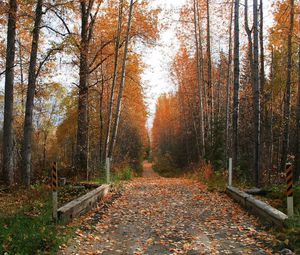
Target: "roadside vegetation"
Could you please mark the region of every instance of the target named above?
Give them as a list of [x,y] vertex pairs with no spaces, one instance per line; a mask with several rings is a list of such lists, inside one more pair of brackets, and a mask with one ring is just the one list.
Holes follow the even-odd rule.
[[[29,189],[25,188],[1,191],[0,196],[0,254],[18,254],[22,255],[35,254],[56,254],[60,246],[65,244],[68,240],[75,235],[75,231],[80,225],[80,219],[75,219],[70,225],[62,225],[58,222],[54,222],[52,218],[52,191],[48,185],[32,185]],[[85,194],[96,187],[106,182],[101,179],[70,184],[58,188],[58,203],[59,207]],[[116,189],[121,188],[122,182],[131,180],[136,173],[128,166],[119,170],[115,170],[112,176],[112,183]]]

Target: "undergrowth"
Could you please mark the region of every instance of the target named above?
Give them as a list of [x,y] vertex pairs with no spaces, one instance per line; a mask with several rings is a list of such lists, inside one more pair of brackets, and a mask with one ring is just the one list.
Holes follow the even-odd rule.
[[169,178],[170,177],[180,177],[178,176],[182,175],[182,170],[177,167],[172,158],[169,154],[164,154],[166,155],[160,156],[156,159],[154,164],[153,166],[153,170],[159,174],[160,176]]
[[0,254],[18,254],[22,255],[33,254],[55,254],[59,248],[59,246],[65,242],[72,233],[71,228],[65,228],[64,226],[58,225],[52,220],[51,195],[50,191],[42,187],[37,188],[33,188],[30,192],[39,194],[32,197],[29,196],[29,200],[19,210],[12,214],[1,211],[0,216]]

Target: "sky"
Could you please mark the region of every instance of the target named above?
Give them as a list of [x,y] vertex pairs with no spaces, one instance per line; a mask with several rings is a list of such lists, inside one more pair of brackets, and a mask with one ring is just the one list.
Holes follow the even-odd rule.
[[[176,29],[175,25],[161,32],[160,37],[154,48],[146,48],[143,57],[143,61],[146,66],[145,70],[142,76],[142,80],[145,91],[146,101],[148,108],[149,114],[147,126],[150,128],[152,127],[153,120],[155,112],[155,108],[156,102],[158,98],[162,93],[166,93],[174,90],[174,85],[170,78],[170,67],[175,56],[179,48],[179,44],[176,35]],[[154,7],[160,7],[162,10],[178,9],[187,1],[183,0],[155,0],[150,4]],[[170,18],[174,19],[178,18],[179,14],[175,12]],[[160,16],[163,21],[165,14],[163,10]]]
[[[175,90],[175,86],[170,77],[170,67],[175,56],[179,48],[179,42],[176,36],[176,24],[161,32],[160,37],[154,48],[144,48],[143,60],[146,66],[145,70],[142,76],[142,80],[145,91],[146,101],[149,114],[147,125],[149,129],[152,127],[155,111],[156,102],[159,96],[163,93],[171,92]],[[162,10],[168,10],[173,9],[177,10],[185,4],[187,0],[155,0],[150,3],[154,7],[160,7]],[[272,18],[271,7],[273,0],[263,0],[264,6],[265,30],[267,31],[269,26],[272,24]],[[167,18],[164,11],[160,15],[161,20],[170,19],[178,21],[179,15],[176,11],[170,15],[169,12]],[[215,0],[211,0],[211,3],[217,4]],[[221,0],[217,2],[222,2],[225,0]],[[249,9],[252,7],[250,4]]]

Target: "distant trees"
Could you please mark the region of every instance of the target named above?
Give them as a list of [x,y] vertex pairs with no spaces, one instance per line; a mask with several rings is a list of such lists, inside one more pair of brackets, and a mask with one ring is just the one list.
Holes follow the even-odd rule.
[[[209,161],[214,165],[215,170],[226,168],[228,157],[233,157],[233,164],[236,177],[250,179],[257,186],[270,182],[284,182],[283,174],[287,159],[295,165],[294,181],[299,180],[300,165],[299,161],[299,94],[297,94],[299,77],[299,65],[292,64],[300,61],[297,54],[299,50],[299,41],[297,37],[299,30],[299,21],[294,20],[295,8],[299,8],[299,4],[295,4],[293,0],[277,1],[273,7],[274,21],[269,34],[269,44],[265,45],[263,1],[244,1],[244,32],[240,31],[241,4],[238,0],[230,1],[223,4],[217,4],[204,0],[192,0],[183,7],[181,17],[182,21],[180,33],[181,48],[174,61],[172,71],[173,79],[177,84],[178,90],[172,94],[162,96],[158,101],[153,130],[153,151],[158,159],[165,156],[182,168],[198,162]],[[199,134],[205,133],[204,145],[205,151],[200,158],[196,157],[199,145]],[[166,111],[162,106],[174,101],[171,107],[178,107],[178,111]],[[176,134],[172,135],[173,130],[168,133],[169,139],[165,139],[169,125],[176,126]],[[172,119],[172,122],[166,121],[163,126],[159,120]],[[201,115],[204,115],[204,132],[202,128]],[[241,39],[244,35],[247,39],[246,44]],[[224,44],[229,46],[225,49],[228,54],[224,54]],[[220,20],[227,21],[220,26]],[[298,139],[289,139],[292,135]],[[213,87],[213,95],[211,90],[210,83]],[[210,120],[215,115],[214,122]],[[185,148],[183,153],[179,148]],[[213,134],[211,138],[206,134]],[[210,54],[209,43],[212,49]],[[250,11],[248,5],[253,7]],[[211,100],[215,102],[212,107]],[[190,34],[195,35],[191,39]],[[203,65],[210,62],[211,57],[211,64]],[[193,9],[192,13],[187,10]],[[232,26],[234,30],[232,35]],[[233,58],[233,67],[231,63]]]
[[[3,178],[8,186],[22,179],[27,186],[46,175],[51,161],[59,161],[61,173],[83,179],[95,176],[99,178],[105,157],[105,133],[110,134],[110,159],[115,152],[115,165],[123,163],[138,168],[145,149],[148,145],[146,125],[146,110],[141,87],[140,77],[142,70],[139,56],[132,51],[139,40],[143,43],[153,42],[158,36],[157,23],[158,10],[149,8],[148,3],[144,2],[111,1],[105,5],[100,1],[87,0],[78,2],[37,0],[29,3],[20,2],[18,16],[16,1],[1,3],[0,22],[7,26],[7,43],[6,78],[4,130],[3,157]],[[109,105],[112,113],[111,130],[107,132]],[[119,86],[111,86],[113,72],[115,81]],[[125,16],[131,19],[127,24],[123,22]],[[114,59],[114,55],[118,57],[113,71]],[[0,44],[1,57],[4,46]],[[134,4],[136,12],[131,12]],[[135,41],[130,46],[129,41]],[[71,83],[77,87],[70,87]],[[5,34],[0,34],[1,39]]]

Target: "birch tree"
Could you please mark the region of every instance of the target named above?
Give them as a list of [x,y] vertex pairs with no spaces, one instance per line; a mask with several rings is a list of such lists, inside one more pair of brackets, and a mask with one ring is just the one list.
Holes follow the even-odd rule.
[[[108,162],[107,161],[109,150],[110,143],[111,131],[113,119],[113,107],[114,103],[115,85],[117,78],[118,67],[119,55],[120,42],[121,38],[122,26],[123,6],[123,0],[119,0],[119,5],[118,24],[115,42],[114,64],[113,75],[111,89],[110,96],[108,113],[109,117],[108,119],[106,136],[105,145],[105,157],[107,164]],[[106,166],[107,169],[110,166]]]
[[198,28],[199,25],[197,21],[198,21],[197,15],[199,14],[197,11],[196,4],[196,0],[194,0],[193,4],[194,20],[194,31],[195,39],[196,55],[197,75],[197,83],[199,102],[199,111],[200,119],[201,139],[201,153],[202,159],[205,155],[205,138],[204,127],[203,108],[202,92],[201,83],[201,79],[202,81],[201,72],[200,59],[199,55]]
[[208,74],[207,79],[208,87],[210,90],[210,136],[211,144],[213,141],[213,132],[214,112],[214,89],[212,79],[212,66],[211,47],[210,28],[210,9],[209,0],[206,0],[207,16],[207,61]]
[[255,113],[254,126],[255,141],[254,170],[254,180],[256,185],[259,186],[260,168],[260,149],[261,139],[260,141],[261,135],[261,109],[260,100],[261,94],[259,76],[259,55],[258,20],[258,0],[253,0],[253,73],[254,99],[254,109]]
[[110,166],[112,159],[113,152],[117,137],[118,130],[120,118],[122,107],[123,92],[125,84],[126,69],[126,65],[128,50],[130,37],[130,33],[132,18],[133,9],[134,1],[132,0],[130,2],[128,19],[124,50],[123,58],[122,63],[121,77],[119,85],[117,103],[115,113],[115,119],[112,131],[111,140],[106,160],[106,168],[107,182],[110,182]]
[[226,107],[225,128],[225,161],[227,160],[229,153],[229,136],[230,116],[230,98],[231,90],[230,88],[232,76],[232,69],[231,71],[232,65],[232,34],[233,18],[234,2],[233,0],[231,1],[230,18],[229,25],[228,54],[227,74],[226,81]]
[[291,78],[292,72],[292,67],[293,63],[292,56],[292,40],[294,28],[294,0],[290,0],[289,3],[289,10],[290,8],[289,17],[289,23],[288,40],[287,44],[288,48],[287,61],[287,74],[286,87],[284,99],[284,106],[283,127],[284,129],[283,134],[282,149],[282,153],[280,167],[282,172],[285,171],[285,166],[286,164],[289,145],[290,120],[291,110],[291,86],[292,82]]
[[297,72],[298,78],[298,92],[297,97],[296,116],[296,140],[297,138],[296,147],[296,164],[293,178],[295,182],[299,180],[300,174],[300,40],[298,43],[298,68]]
[[234,17],[234,84],[233,105],[233,136],[232,134],[233,142],[233,148],[232,152],[233,160],[233,166],[234,170],[236,170],[238,163],[238,139],[239,105],[239,101],[240,79],[240,55],[239,50],[240,46],[239,33],[239,6],[240,2],[239,0],[235,0]]

